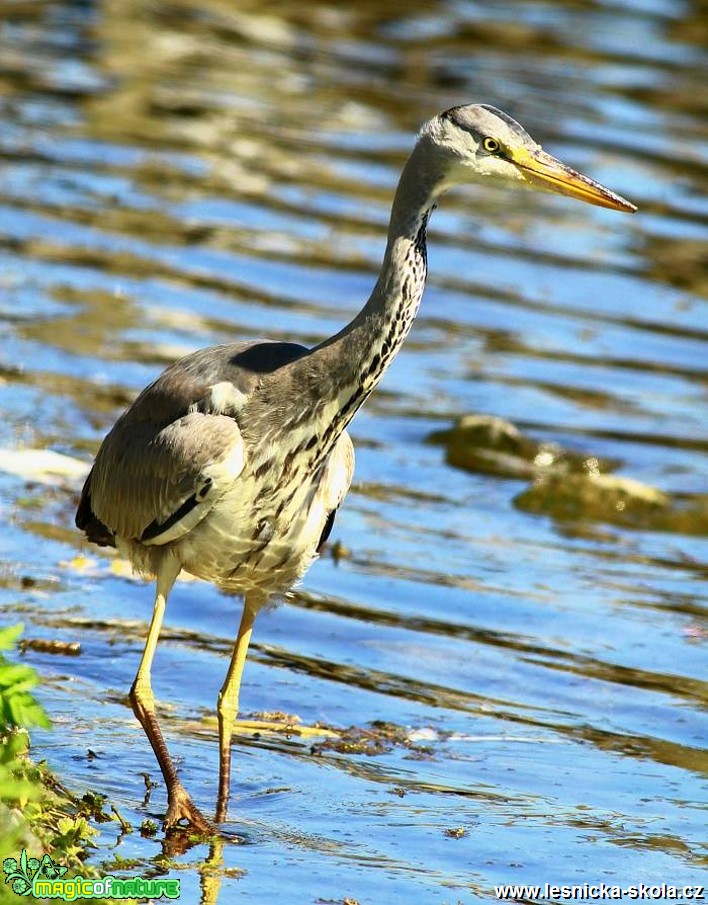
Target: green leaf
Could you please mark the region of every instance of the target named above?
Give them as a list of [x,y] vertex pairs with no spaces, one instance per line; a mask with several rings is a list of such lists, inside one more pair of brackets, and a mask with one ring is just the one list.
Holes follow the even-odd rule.
[[11,650],[15,648],[17,640],[24,630],[24,623],[20,623],[0,629],[0,650]]
[[13,695],[4,702],[9,725],[26,727],[37,726],[44,728],[49,728],[50,722],[44,710],[38,702],[28,692],[17,695]]
[[27,754],[29,749],[29,736],[24,730],[17,730],[6,736],[0,743],[0,764],[7,764],[20,758]]
[[[26,694],[38,684],[38,678],[34,671],[28,671],[28,667],[19,667],[15,672],[15,668],[6,669],[4,665],[0,664],[0,693],[9,696],[16,694]],[[12,669],[14,675],[9,676],[10,669]],[[19,672],[20,669],[26,672],[24,675]],[[6,683],[1,680],[8,678]]]

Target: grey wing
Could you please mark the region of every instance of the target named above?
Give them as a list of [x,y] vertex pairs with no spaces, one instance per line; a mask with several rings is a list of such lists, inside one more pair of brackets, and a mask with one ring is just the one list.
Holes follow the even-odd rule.
[[223,415],[209,415],[196,412],[186,415],[158,431],[147,429],[114,430],[106,439],[98,455],[89,479],[91,509],[98,520],[116,536],[139,541],[146,544],[162,544],[179,539],[205,517],[219,498],[242,471],[246,456],[240,430],[235,420]]
[[144,390],[105,438],[85,485],[76,518],[77,525],[97,544],[114,544],[116,536],[155,546],[175,541],[190,531],[206,516],[223,493],[240,476],[247,454],[238,419],[261,376],[305,353],[304,347],[279,343],[259,343],[214,347],[186,357],[168,368],[153,384]]

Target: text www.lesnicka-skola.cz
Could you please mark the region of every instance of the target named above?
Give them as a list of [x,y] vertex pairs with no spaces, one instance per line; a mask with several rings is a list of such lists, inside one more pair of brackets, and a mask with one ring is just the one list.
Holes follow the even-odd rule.
[[642,883],[629,885],[624,887],[607,883],[588,883],[568,885],[555,885],[547,883],[543,885],[501,885],[493,887],[497,899],[509,901],[530,900],[534,901],[557,900],[591,901],[604,900],[669,900],[704,901],[706,897],[706,887],[697,885],[687,885],[677,886],[665,883],[657,884]]

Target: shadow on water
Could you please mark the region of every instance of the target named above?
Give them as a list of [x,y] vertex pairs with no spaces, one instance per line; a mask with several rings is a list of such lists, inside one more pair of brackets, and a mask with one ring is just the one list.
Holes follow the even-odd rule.
[[[427,116],[455,103],[482,99],[511,112],[553,152],[631,198],[641,209],[631,220],[555,198],[476,187],[446,196],[431,225],[429,286],[420,317],[401,356],[352,426],[358,456],[356,482],[334,528],[333,546],[277,611],[260,615],[241,697],[246,713],[285,713],[332,735],[241,731],[235,743],[234,800],[226,831],[247,844],[177,845],[101,823],[94,862],[118,871],[179,877],[184,901],[271,901],[286,888],[291,902],[454,903],[492,897],[494,883],[701,883],[705,873],[706,602],[704,241],[708,211],[699,185],[706,146],[700,50],[707,23],[698,3],[495,2],[363,3],[91,2],[0,2],[0,448],[52,449],[87,462],[115,418],[162,366],[195,347],[263,335],[311,344],[336,331],[358,310],[376,278],[393,187],[415,131]],[[71,523],[80,479],[0,474],[2,619],[26,621],[29,640],[82,643],[80,656],[61,656],[62,645],[30,644],[22,655],[41,672],[55,731],[35,734],[35,747],[74,789],[105,793],[134,826],[165,814],[162,785],[146,796],[144,772],[158,773],[126,701],[150,613],[151,589],[112,558],[84,548]],[[179,582],[153,673],[171,747],[200,806],[211,809],[216,789],[215,703],[239,617],[239,602],[200,582]],[[506,424],[501,445],[480,441],[479,424]]]

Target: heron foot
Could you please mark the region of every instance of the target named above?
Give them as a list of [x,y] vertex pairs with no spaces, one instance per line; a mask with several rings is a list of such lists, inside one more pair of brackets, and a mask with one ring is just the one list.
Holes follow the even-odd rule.
[[190,796],[180,783],[168,790],[168,809],[163,824],[165,831],[176,830],[183,827],[183,821],[186,821],[186,828],[191,829],[201,834],[213,835],[217,832],[216,828],[199,810],[193,803]]

